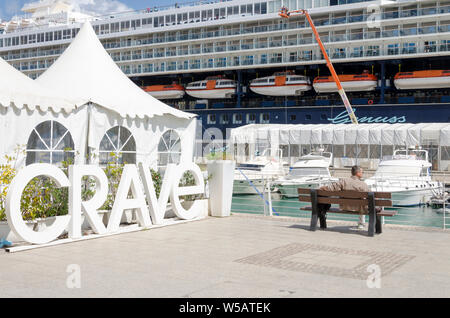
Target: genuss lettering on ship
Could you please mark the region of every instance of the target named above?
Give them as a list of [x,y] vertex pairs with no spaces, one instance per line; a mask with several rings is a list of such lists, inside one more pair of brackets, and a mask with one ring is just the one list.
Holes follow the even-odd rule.
[[[365,117],[357,117],[358,122],[361,123],[405,123],[406,121],[406,116],[402,116],[396,117],[398,116],[386,117],[388,116],[369,117],[363,116]],[[343,111],[333,118],[326,118],[333,124],[340,124],[351,123],[351,119],[348,116],[348,115],[347,111]],[[354,109],[354,112],[356,112],[356,109]]]

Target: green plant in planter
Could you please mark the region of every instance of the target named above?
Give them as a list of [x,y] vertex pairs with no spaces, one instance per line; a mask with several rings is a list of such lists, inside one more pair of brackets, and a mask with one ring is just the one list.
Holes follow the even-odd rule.
[[106,210],[110,210],[112,209],[117,192],[125,163],[119,163],[118,159],[119,155],[112,152],[109,156],[113,159],[109,162],[108,162],[104,170],[109,182],[109,192],[106,201],[102,207],[102,209]]
[[157,199],[158,198],[159,198],[160,193],[162,184],[162,178],[160,172],[153,169],[150,169],[151,174],[154,187]]
[[229,153],[225,151],[212,151],[206,156],[207,160],[232,160],[232,155]]
[[[186,171],[183,175],[181,179],[180,178],[179,186],[193,186],[196,184],[194,175],[190,171]],[[204,199],[204,194],[198,194],[196,195],[192,195],[180,196],[180,198],[186,201],[193,201],[199,199]],[[207,181],[212,177],[209,173],[207,177],[204,181],[206,186]]]
[[[57,187],[56,183],[49,178],[40,176],[32,179],[26,186],[22,195],[21,204],[22,215],[25,220],[33,220],[36,218],[41,218],[64,215],[68,215],[68,188],[64,187]],[[74,163],[71,157],[67,156],[67,159],[62,161],[59,165],[63,172],[68,176],[68,167]],[[71,147],[63,150],[67,153],[72,151]]]

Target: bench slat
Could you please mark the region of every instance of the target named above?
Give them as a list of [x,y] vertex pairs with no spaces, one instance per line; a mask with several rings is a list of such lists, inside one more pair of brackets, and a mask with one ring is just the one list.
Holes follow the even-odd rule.
[[[317,194],[320,196],[335,196],[345,198],[354,198],[359,199],[368,197],[368,192],[363,192],[352,190],[335,191],[317,190]],[[389,192],[374,192],[375,198],[378,198],[391,199],[391,193]],[[298,188],[298,193],[301,194],[305,195],[309,195],[311,189],[307,188]]]
[[[318,203],[327,204],[340,204],[354,206],[368,206],[368,199],[353,199],[343,198],[323,197],[317,197]],[[375,206],[392,206],[392,201],[390,200],[375,200]],[[299,197],[299,201],[304,202],[311,202],[311,197],[309,196],[300,195]]]
[[[360,213],[356,211],[345,211],[338,208],[330,208],[328,212],[329,213],[351,214],[353,214],[358,215]],[[397,214],[397,211],[393,210],[389,210],[389,211],[384,210],[384,211],[377,212],[377,215],[382,216],[386,216],[391,217]],[[312,211],[312,207],[310,206],[304,206],[306,207],[301,207],[300,210],[308,211]],[[367,213],[363,213],[366,214],[367,216]]]

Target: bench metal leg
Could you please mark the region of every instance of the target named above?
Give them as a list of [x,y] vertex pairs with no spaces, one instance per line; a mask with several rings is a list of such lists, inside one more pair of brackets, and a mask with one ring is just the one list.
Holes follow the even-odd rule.
[[316,231],[318,218],[318,210],[317,193],[315,189],[311,189],[310,196],[311,196],[312,212],[311,218],[310,229],[312,231]]
[[374,194],[373,192],[369,192],[368,195],[368,205],[369,219],[368,232],[368,236],[373,237],[374,235],[376,223],[376,218],[375,201]]

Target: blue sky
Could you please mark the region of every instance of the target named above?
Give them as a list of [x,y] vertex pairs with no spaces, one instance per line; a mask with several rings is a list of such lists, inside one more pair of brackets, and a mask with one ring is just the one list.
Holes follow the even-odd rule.
[[[82,10],[93,12],[100,14],[113,13],[113,12],[124,11],[131,9],[143,9],[149,7],[168,5],[174,4],[175,3],[190,2],[191,0],[140,0],[72,0],[74,4],[79,6]],[[21,13],[20,9],[22,8],[25,3],[33,2],[37,0],[0,0],[0,19],[7,20],[13,16]]]

